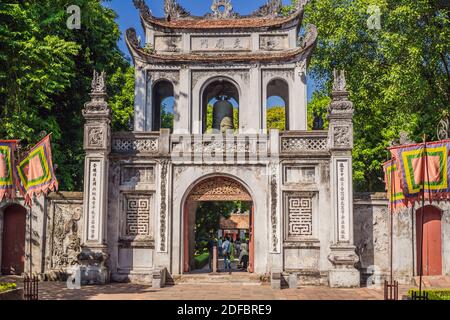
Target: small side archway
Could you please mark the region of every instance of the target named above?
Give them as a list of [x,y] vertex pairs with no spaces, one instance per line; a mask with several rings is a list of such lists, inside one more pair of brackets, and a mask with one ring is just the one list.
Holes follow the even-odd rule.
[[174,85],[170,81],[162,79],[158,81],[153,85],[152,92],[152,104],[153,108],[152,117],[152,125],[153,131],[159,131],[161,128],[170,129],[172,133],[174,126],[174,107],[175,102],[174,93]]
[[26,221],[27,211],[23,206],[16,204],[7,205],[3,210],[0,210],[0,215],[2,214],[3,218],[3,222],[0,226],[1,244],[1,274],[6,275],[21,275],[25,270],[25,254],[26,232]]
[[279,78],[275,78],[268,82],[266,90],[266,126],[267,130],[274,129],[285,130],[289,130],[289,105],[290,101],[289,96],[289,85],[287,81],[283,79]]
[[[420,274],[420,269],[422,268],[424,276],[435,276],[442,275],[442,212],[439,208],[429,205],[416,210],[416,238],[417,274]],[[419,260],[421,256],[423,260]],[[421,243],[421,238],[424,241]]]

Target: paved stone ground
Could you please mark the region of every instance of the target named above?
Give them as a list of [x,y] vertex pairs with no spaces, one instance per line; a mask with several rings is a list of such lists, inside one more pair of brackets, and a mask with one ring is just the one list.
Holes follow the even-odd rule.
[[[219,284],[205,284],[201,285],[191,284],[181,284],[160,289],[153,289],[147,285],[125,284],[115,283],[103,286],[86,286],[79,290],[71,290],[67,289],[66,284],[61,282],[41,282],[39,285],[39,296],[41,300],[383,300],[383,289],[364,288],[352,289],[334,289],[326,287],[303,287],[295,289],[272,290],[269,285]],[[399,290],[400,297],[407,292],[410,286],[401,286]],[[12,281],[15,279],[2,277],[0,282]],[[17,285],[21,286],[21,281],[19,280]]]

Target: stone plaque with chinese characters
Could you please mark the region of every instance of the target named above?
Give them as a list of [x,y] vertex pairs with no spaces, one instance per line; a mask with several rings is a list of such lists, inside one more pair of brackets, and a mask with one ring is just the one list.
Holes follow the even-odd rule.
[[347,160],[339,160],[336,162],[337,178],[337,207],[338,229],[338,237],[339,241],[346,242],[350,240],[349,230],[350,226],[350,204],[349,181],[349,164]]
[[225,36],[221,37],[191,37],[191,50],[194,51],[247,51],[251,50],[251,38],[248,36],[238,36],[240,37],[232,36]]
[[260,38],[260,50],[267,51],[273,51],[284,50],[289,48],[289,40],[287,35],[261,35]]
[[306,183],[310,184],[316,182],[316,171],[315,167],[292,166],[289,166],[285,167],[284,179],[284,183],[287,184],[299,184]]
[[101,181],[102,174],[101,169],[101,165],[102,165],[100,160],[91,160],[89,164],[89,194],[87,208],[88,208],[87,213],[88,223],[87,225],[88,241],[98,241],[100,237],[99,234],[100,215],[101,209],[100,207],[101,189],[102,182]]
[[181,51],[181,36],[155,36],[155,50],[157,51],[172,52],[176,52]]

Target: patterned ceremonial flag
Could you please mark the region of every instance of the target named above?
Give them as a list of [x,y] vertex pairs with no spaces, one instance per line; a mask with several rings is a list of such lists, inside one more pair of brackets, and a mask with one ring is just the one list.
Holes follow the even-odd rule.
[[13,199],[15,197],[16,189],[16,180],[14,158],[15,152],[17,148],[18,140],[0,140],[0,202],[5,198]]
[[394,158],[397,166],[400,170],[401,186],[407,202],[412,203],[421,199],[423,187],[425,189],[426,199],[436,199],[441,200],[449,198],[450,193],[448,164],[449,162],[450,140],[426,143],[426,157],[425,154],[425,144],[419,144],[396,147],[390,149],[392,157]]
[[58,187],[58,182],[54,174],[52,162],[52,156],[50,142],[50,135],[48,135],[31,150],[26,158],[17,166],[19,178],[20,176],[22,190],[25,196],[25,203],[31,207],[32,195],[38,195],[42,193],[47,193],[50,191],[56,191]]
[[397,169],[397,166],[394,160],[390,160],[383,165],[384,172],[385,176],[386,189],[388,196],[390,209],[391,205],[394,212],[406,207],[405,199],[401,185],[401,182],[399,172]]

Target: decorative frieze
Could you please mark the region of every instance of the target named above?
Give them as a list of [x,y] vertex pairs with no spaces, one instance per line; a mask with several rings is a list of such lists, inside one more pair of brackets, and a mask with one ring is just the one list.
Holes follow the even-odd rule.
[[295,74],[294,69],[266,69],[262,71],[264,81],[269,82],[275,78],[286,79],[294,80]]
[[202,182],[200,182],[190,194],[189,199],[191,201],[218,201],[216,200],[225,201],[252,201],[251,197],[247,190],[240,184],[235,181],[235,180],[224,177],[216,177],[214,178],[208,179]]
[[313,235],[313,203],[314,193],[308,192],[285,192],[284,202],[285,214],[285,232],[287,241],[295,241],[310,237]]
[[159,248],[161,252],[165,252],[166,250],[167,224],[167,206],[166,202],[167,196],[167,177],[168,173],[169,161],[167,160],[163,160],[160,165],[161,165],[161,200],[160,223],[160,246]]
[[192,71],[192,89],[194,89],[198,82],[202,80],[207,81],[205,80],[220,76],[227,76],[233,79],[240,78],[244,85],[248,85],[250,78],[248,70],[230,69],[226,70],[206,70]]

